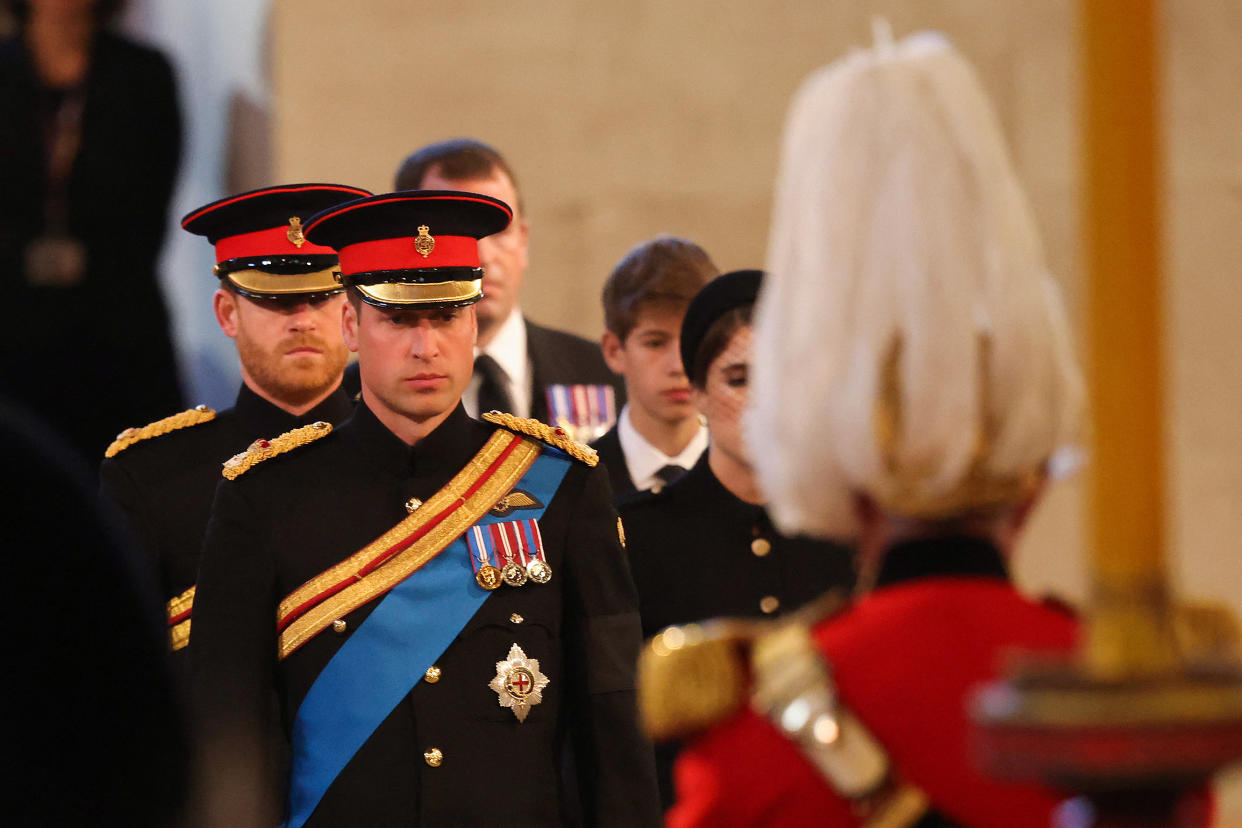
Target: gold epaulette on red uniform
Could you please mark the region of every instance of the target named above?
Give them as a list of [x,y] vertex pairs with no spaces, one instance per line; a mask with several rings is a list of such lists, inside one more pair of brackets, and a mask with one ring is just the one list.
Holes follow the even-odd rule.
[[518,417],[514,415],[498,411],[490,411],[482,415],[483,420],[515,432],[535,438],[564,452],[579,461],[593,467],[599,463],[598,453],[588,446],[573,439],[564,428],[551,426],[534,419]]
[[750,652],[758,625],[742,621],[719,621],[668,627],[650,639],[640,655],[638,663],[638,700],[643,727],[653,740],[661,741],[689,736],[727,718],[745,705],[750,681]]
[[147,439],[211,421],[216,417],[216,412],[205,405],[199,405],[194,408],[169,416],[139,428],[128,428],[118,434],[116,438],[105,451],[105,458],[111,458],[133,445]]
[[790,618],[769,622],[719,621],[668,628],[652,638],[639,658],[638,678],[640,711],[646,732],[656,741],[691,736],[731,716],[746,706],[769,721],[776,730],[792,742],[837,794],[853,802],[868,828],[904,828],[917,822],[927,811],[930,803],[922,790],[895,778],[886,750],[848,708],[841,704],[829,668],[811,636],[814,623],[844,606],[840,596],[831,594]]
[[668,627],[650,639],[640,655],[638,667],[638,691],[641,716],[648,735],[658,741],[692,735],[730,716],[748,702],[753,683],[753,662],[758,642],[787,627],[797,625],[807,629],[846,606],[844,594],[834,590],[784,619],[769,621],[718,619],[702,623]]
[[234,480],[256,464],[326,436],[333,430],[331,424],[324,421],[317,422],[286,432],[272,439],[259,439],[252,443],[245,451],[233,456],[223,464],[223,476],[229,480]]

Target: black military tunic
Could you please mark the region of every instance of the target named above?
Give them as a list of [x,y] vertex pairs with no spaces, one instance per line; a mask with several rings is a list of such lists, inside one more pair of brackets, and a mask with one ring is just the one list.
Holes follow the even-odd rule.
[[[258,438],[269,438],[299,426],[320,420],[338,424],[353,412],[353,404],[340,388],[306,414],[295,416],[270,403],[243,384],[233,408],[220,412],[213,420],[139,442],[103,462],[100,469],[103,503],[116,507],[148,559],[165,602],[176,597],[195,584],[201,548],[217,483],[221,478],[222,463]],[[174,657],[177,668],[184,671],[184,649]]]
[[[636,593],[620,546],[605,471],[574,462],[539,523],[553,578],[548,584],[495,590],[437,661],[436,682],[420,681],[382,723],[334,781],[306,824],[312,826],[559,825],[578,796],[586,824],[635,826],[659,824],[650,747],[637,728],[633,667],[640,641]],[[194,684],[206,732],[262,733],[265,693],[276,680],[285,732],[290,732],[300,704],[324,667],[383,598],[377,598],[343,617],[343,631],[325,630],[281,662],[277,660],[276,604],[303,583],[359,550],[408,516],[404,504],[411,498],[427,500],[469,462],[497,427],[470,419],[460,406],[434,431],[410,448],[382,425],[364,404],[353,417],[327,437],[260,463],[218,489],[200,573],[194,623]],[[521,723],[488,686],[514,643],[551,679],[542,699]],[[564,747],[570,747],[579,785],[576,791],[562,790]]]
[[[718,617],[772,617],[791,611],[834,588],[851,588],[855,578],[852,554],[848,549],[828,542],[786,537],[776,532],[762,507],[741,501],[721,484],[708,466],[709,448],[690,471],[658,493],[640,493],[619,502],[631,567],[639,593],[644,639],[668,626]],[[663,805],[673,804],[672,768],[678,745],[669,742],[658,747],[657,761]]]

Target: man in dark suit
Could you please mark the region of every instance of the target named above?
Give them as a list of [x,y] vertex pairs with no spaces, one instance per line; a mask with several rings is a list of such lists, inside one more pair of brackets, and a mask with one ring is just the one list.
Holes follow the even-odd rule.
[[149,562],[166,604],[170,640],[177,668],[184,669],[184,649],[188,643],[200,549],[222,463],[252,442],[320,419],[337,424],[353,412],[352,402],[340,389],[347,353],[338,328],[345,291],[332,275],[338,261],[335,250],[310,244],[291,225],[326,207],[370,194],[366,190],[335,185],[285,185],[234,195],[195,210],[182,221],[186,231],[206,236],[216,247],[220,285],[213,302],[222,331],[235,340],[243,379],[234,407],[218,413],[202,405],[141,427],[125,429],[108,449],[100,471],[103,502],[118,509]]
[[592,452],[557,429],[508,414],[488,415],[488,424],[469,418],[459,400],[471,377],[481,276],[475,239],[504,230],[513,214],[504,202],[473,193],[407,192],[372,197],[327,210],[306,224],[309,240],[338,249],[349,300],[342,317],[345,342],[359,357],[362,398],[353,417],[336,429],[319,422],[258,444],[226,464],[205,542],[194,625],[194,682],[210,769],[228,768],[236,778],[263,778],[271,694],[276,694],[293,764],[273,800],[286,800],[287,827],[392,825],[561,825],[577,811],[590,826],[639,826],[659,824],[651,749],[637,730],[634,665],[641,639],[635,590],[626,566],[605,474]]
[[624,386],[605,364],[599,345],[577,335],[536,324],[524,315],[520,306],[520,293],[528,262],[529,228],[515,174],[502,156],[493,148],[476,140],[460,138],[429,144],[407,157],[397,172],[395,185],[397,190],[424,189],[471,191],[500,199],[514,209],[514,220],[507,229],[479,242],[479,254],[483,270],[483,298],[477,303],[478,335],[475,376],[462,398],[470,414],[497,409],[569,428],[576,437],[587,443],[609,430],[625,400]]

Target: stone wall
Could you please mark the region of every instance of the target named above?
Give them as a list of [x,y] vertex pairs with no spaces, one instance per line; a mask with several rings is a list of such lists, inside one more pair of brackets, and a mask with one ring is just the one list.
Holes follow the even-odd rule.
[[[523,305],[533,318],[595,337],[601,332],[600,287],[610,268],[630,246],[657,233],[681,234],[702,243],[724,269],[761,265],[782,123],[789,97],[804,75],[851,47],[869,42],[872,15],[885,14],[898,36],[922,27],[944,30],[977,65],[1001,116],[1046,241],[1051,266],[1061,282],[1080,330],[1083,294],[1078,235],[1076,6],[1067,0],[913,0],[841,3],[634,0],[630,3],[469,0],[445,6],[407,0],[305,1],[276,4],[272,24],[277,179],[340,181],[387,191],[400,158],[425,141],[473,134],[507,153],[521,180],[532,228],[532,258]],[[1175,576],[1190,594],[1226,599],[1242,610],[1242,558],[1233,549],[1242,533],[1242,430],[1234,425],[1242,405],[1242,283],[1233,271],[1242,254],[1242,109],[1242,7],[1235,3],[1183,0],[1167,8],[1168,217],[1167,340],[1169,539]],[[1053,487],[1024,544],[1017,571],[1026,587],[1080,600],[1085,594],[1082,484],[1072,481]]]

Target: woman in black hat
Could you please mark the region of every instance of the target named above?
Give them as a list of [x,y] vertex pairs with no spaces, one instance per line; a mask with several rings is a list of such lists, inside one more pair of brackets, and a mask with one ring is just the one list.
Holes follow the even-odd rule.
[[[770,617],[789,612],[834,588],[850,589],[855,578],[851,551],[828,542],[782,536],[772,527],[741,434],[742,414],[747,404],[752,311],[764,274],[756,269],[723,274],[704,287],[691,303],[683,322],[680,341],[683,363],[691,383],[693,400],[707,421],[711,443],[694,467],[662,491],[638,496],[620,505],[631,569],[639,592],[644,638],[666,627],[719,616]],[[657,749],[657,760],[665,806],[672,803],[671,765],[676,749]]]

